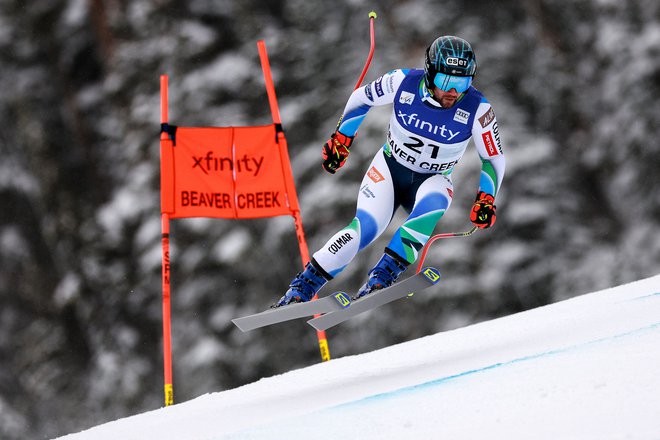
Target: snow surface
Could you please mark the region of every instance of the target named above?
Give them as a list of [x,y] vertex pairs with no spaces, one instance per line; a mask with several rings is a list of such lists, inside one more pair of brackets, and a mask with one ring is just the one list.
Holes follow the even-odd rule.
[[660,439],[660,276],[575,298],[522,313],[434,335],[360,355],[341,358],[272,377],[228,391],[204,395],[190,401],[116,421],[60,438],[69,440],[170,439],[204,440],[227,439],[516,439],[594,439]]

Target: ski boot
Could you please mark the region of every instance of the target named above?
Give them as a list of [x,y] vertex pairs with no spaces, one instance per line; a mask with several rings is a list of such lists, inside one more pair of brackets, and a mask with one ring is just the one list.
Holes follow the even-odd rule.
[[386,251],[378,262],[369,273],[369,279],[360,289],[355,297],[353,297],[354,300],[358,299],[373,292],[374,291],[389,287],[395,282],[401,273],[407,269],[409,263],[404,263],[400,257],[392,255]]
[[271,306],[273,308],[295,303],[310,301],[314,296],[331,278],[327,273],[318,267],[318,263],[316,264],[309,262],[305,267],[304,271],[297,274],[283,297],[277,302]]

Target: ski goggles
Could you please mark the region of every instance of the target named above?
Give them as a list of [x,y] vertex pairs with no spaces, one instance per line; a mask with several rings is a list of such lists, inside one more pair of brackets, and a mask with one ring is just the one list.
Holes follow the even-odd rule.
[[434,80],[434,85],[443,91],[447,92],[452,89],[455,89],[458,93],[462,93],[466,91],[470,87],[472,80],[472,76],[455,76],[442,73],[436,73]]

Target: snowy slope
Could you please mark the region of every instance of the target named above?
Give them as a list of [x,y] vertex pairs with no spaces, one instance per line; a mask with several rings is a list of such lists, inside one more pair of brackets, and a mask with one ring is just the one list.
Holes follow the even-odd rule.
[[205,395],[190,401],[110,423],[60,438],[71,440],[170,439],[208,440],[221,439],[529,439],[660,439],[660,276],[572,299],[519,314],[423,338],[361,355],[342,358],[266,379],[233,390]]

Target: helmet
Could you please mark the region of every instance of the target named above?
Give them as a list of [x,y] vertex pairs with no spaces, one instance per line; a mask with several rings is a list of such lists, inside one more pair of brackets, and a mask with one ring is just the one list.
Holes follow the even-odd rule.
[[431,90],[434,86],[434,80],[437,73],[442,73],[447,75],[465,77],[471,77],[475,75],[477,66],[477,61],[473,50],[470,44],[464,39],[454,36],[443,36],[438,38],[427,48],[425,62],[425,85]]

